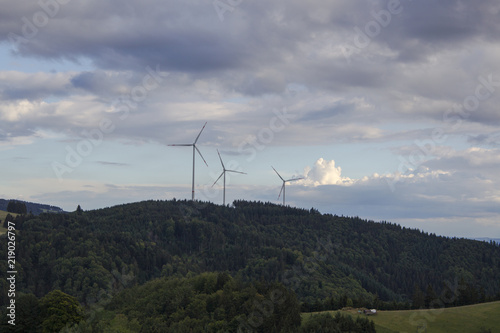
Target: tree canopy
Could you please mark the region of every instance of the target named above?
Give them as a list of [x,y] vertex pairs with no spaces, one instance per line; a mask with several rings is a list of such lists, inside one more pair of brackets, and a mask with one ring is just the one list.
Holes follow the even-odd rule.
[[18,201],[12,200],[8,203],[7,207],[7,211],[11,213],[22,214],[26,214],[27,212],[26,204],[22,202]]
[[[498,244],[443,237],[385,222],[376,223],[355,217],[320,214],[314,209],[306,210],[259,202],[235,201],[231,207],[199,202],[173,200],[169,201],[147,201],[101,209],[60,214],[20,215],[15,217],[16,230],[23,236],[16,239],[16,267],[18,271],[17,289],[40,300],[55,289],[67,294],[88,308],[99,302],[115,301],[116,294],[155,279],[181,279],[210,272],[217,274],[223,272],[243,283],[253,283],[255,288],[260,280],[278,284],[296,296],[302,311],[334,310],[347,306],[389,309],[418,308],[438,303],[448,306],[476,303],[500,298],[500,248]],[[7,282],[0,280],[0,306],[7,304]],[[127,325],[135,326],[140,319],[127,313]],[[7,246],[1,246],[0,254],[3,258],[7,257]],[[6,262],[0,260],[0,269],[7,271]],[[117,317],[116,322],[122,322],[123,317]]]

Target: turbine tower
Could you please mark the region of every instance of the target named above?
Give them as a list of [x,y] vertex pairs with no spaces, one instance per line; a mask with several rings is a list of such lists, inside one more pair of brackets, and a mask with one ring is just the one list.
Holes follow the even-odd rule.
[[278,173],[274,167],[272,167],[273,169],[283,182],[283,184],[281,188],[280,193],[278,197],[278,199],[280,198],[282,191],[283,193],[283,206],[285,206],[285,186],[286,182],[289,182],[304,179],[303,177],[290,179],[286,180]]
[[199,138],[207,123],[207,121],[203,126],[201,130],[195,140],[192,144],[172,144],[168,146],[192,146],[193,148],[193,161],[192,182],[192,199],[194,202],[195,194],[195,188],[194,190],[195,184],[195,151],[197,151],[204,162],[207,166],[208,168],[208,165],[198,148],[197,149],[196,144]]
[[223,170],[221,174],[217,179],[212,186],[213,187],[222,176],[224,176],[223,181],[223,204],[225,207],[225,192],[226,176],[226,172],[231,172],[243,174],[247,174],[246,173],[233,170],[230,170],[226,169],[223,163],[220,153],[217,148],[217,150],[221,164],[223,168]]

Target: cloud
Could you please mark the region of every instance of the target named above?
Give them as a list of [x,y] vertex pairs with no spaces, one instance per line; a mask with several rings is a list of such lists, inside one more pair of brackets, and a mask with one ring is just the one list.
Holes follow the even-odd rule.
[[[498,218],[500,211],[500,177],[498,173],[500,153],[495,149],[472,148],[459,151],[451,151],[426,162],[416,169],[403,174],[398,173],[374,174],[356,179],[342,176],[342,168],[336,164],[334,160],[317,159],[313,166],[305,168],[304,174],[305,179],[291,183],[287,195],[287,204],[305,208],[315,207],[322,212],[340,215],[357,216],[377,221],[384,220],[422,229],[429,232],[453,236],[484,236],[484,232],[488,229],[488,235],[500,233]],[[189,194],[189,185],[125,184],[113,185],[92,181],[67,179],[62,185],[58,182],[48,190],[46,184],[55,182],[49,179],[28,179],[11,185],[22,193],[30,189],[37,188],[38,193],[30,198],[70,208],[80,203],[87,208],[96,208],[109,205],[148,199],[157,199],[186,198]],[[228,186],[230,199],[259,200],[275,202],[279,191],[279,185],[239,185],[246,178],[243,177],[235,183],[229,182]],[[221,199],[220,189],[199,185],[197,189],[197,199],[217,202]],[[95,164],[105,164],[105,166],[122,166],[122,163],[100,161]],[[213,176],[219,175],[219,170]]]
[[[45,13],[39,2],[13,1],[4,3],[0,15],[0,47],[11,50],[11,58],[24,58],[36,65],[40,60],[56,69],[59,63],[84,62],[88,65],[84,71],[42,72],[13,71],[8,63],[0,71],[0,144],[2,150],[41,142],[40,133],[54,133],[60,141],[77,142],[82,139],[82,131],[98,129],[101,119],[111,119],[115,129],[103,138],[118,147],[130,144],[191,142],[204,122],[208,121],[201,144],[241,153],[257,151],[262,158],[274,149],[290,147],[307,152],[313,162],[322,147],[334,145],[347,149],[369,143],[371,147],[408,160],[415,151],[424,156],[409,168],[396,165],[384,174],[374,174],[369,163],[364,162],[365,177],[351,178],[341,175],[350,165],[339,166],[325,156],[304,170],[305,179],[295,183],[288,199],[310,206],[320,205],[323,211],[342,210],[342,213],[383,219],[457,221],[494,225],[492,217],[497,212],[500,180],[498,175],[500,115],[497,110],[499,96],[500,8],[497,0],[465,1],[401,1],[401,12],[393,15],[385,27],[373,15],[387,9],[387,0],[361,1],[245,1],[226,13],[222,23],[211,1],[112,0],[108,1],[87,0],[60,5],[45,23],[39,21]],[[380,24],[380,32],[370,37],[370,42],[347,60],[341,46],[353,45],[357,29],[365,30],[368,24]],[[466,113],[464,103],[491,74],[493,82],[481,93],[490,92],[489,98],[481,98],[475,110]],[[147,68],[158,69],[157,75],[168,73],[154,89],[144,90]],[[119,156],[96,157],[95,168],[109,168]],[[289,122],[277,130],[276,113],[285,110],[290,116]],[[117,190],[100,185],[100,194],[128,200]],[[98,204],[87,187],[71,193],[76,203],[79,194]],[[131,191],[130,197],[145,198],[149,185]],[[264,190],[260,187],[240,196],[259,199]],[[60,187],[57,194],[44,199],[65,200],[67,188]],[[442,130],[442,142],[432,141],[434,130]],[[422,142],[430,143],[428,155],[422,150]],[[12,41],[12,32],[26,40]],[[259,146],[244,145],[250,137]]]
[[[74,2],[59,6],[56,14],[25,43],[11,44],[17,56],[51,61],[89,59],[95,69],[79,73],[43,73],[29,74],[0,72],[0,95],[5,99],[27,100],[31,102],[55,96],[70,105],[75,116],[84,111],[79,105],[78,95],[93,95],[100,114],[93,113],[94,118],[103,118],[113,102],[141,83],[147,66],[171,72],[171,76],[132,111],[159,120],[154,126],[133,115],[113,133],[114,138],[127,136],[141,140],[160,140],[160,130],[184,130],[193,124],[201,109],[212,120],[225,123],[223,136],[240,135],[235,146],[253,132],[250,128],[266,122],[271,109],[286,106],[298,116],[294,126],[295,136],[282,133],[287,142],[342,142],[385,141],[405,136],[405,131],[389,131],[383,125],[412,120],[441,123],[444,112],[475,91],[470,81],[495,70],[500,49],[496,43],[499,24],[495,18],[497,5],[495,1],[482,1],[480,6],[456,2],[436,3],[430,0],[414,3],[402,1],[402,13],[392,17],[391,21],[351,63],[347,63],[338,45],[352,41],[355,27],[364,28],[367,23],[374,20],[373,13],[387,8],[387,1],[351,1],[347,3],[314,1],[304,3],[300,1],[255,3],[247,2],[226,13],[226,19],[221,23],[211,2],[148,0],[139,4],[131,0],[102,2],[91,0],[84,3]],[[26,19],[33,22],[34,14],[44,10],[36,3],[21,4],[8,3],[2,13],[1,35],[7,42],[9,33],[21,35]],[[495,108],[496,100],[481,102],[481,110],[462,120],[488,124],[500,121]],[[294,98],[286,97],[288,87],[294,84],[305,88]],[[51,127],[52,115],[37,116],[37,125]],[[61,127],[73,128],[76,124],[66,117],[55,122]],[[406,59],[404,55],[419,52],[418,58]],[[479,52],[463,52],[464,45]],[[233,109],[238,113],[239,123],[235,119]],[[285,142],[277,138],[273,144]],[[89,122],[83,122],[80,127],[88,126]]]
[[69,83],[71,76],[75,74],[69,72],[63,73],[46,73],[42,72],[34,73],[25,73],[17,71],[0,71],[0,95],[3,101],[10,100],[37,100],[53,96],[62,97],[68,96],[71,92]]
[[129,166],[129,164],[127,163],[112,162],[106,161],[98,161],[95,163],[101,164],[99,165],[109,166],[113,166],[120,167]]
[[319,158],[312,167],[306,167],[304,171],[305,179],[296,183],[309,186],[330,185],[345,185],[352,184],[352,180],[350,178],[341,176],[341,166],[336,167],[334,160],[327,161],[322,158]]
[[[471,234],[480,235],[483,226],[500,233],[500,224],[497,217],[500,212],[500,177],[497,170],[500,166],[500,150],[474,147],[458,151],[451,149],[436,151],[436,155],[414,169],[402,174],[398,172],[381,175],[376,173],[359,179],[342,177],[342,170],[333,160],[327,161],[321,158],[317,160],[314,166],[305,168],[306,179],[295,183],[295,202],[309,202],[322,211],[333,211],[340,215],[358,215],[369,219],[395,221],[430,231],[435,230],[441,234],[454,234],[450,231],[446,231],[446,226],[455,222],[455,227],[466,237],[465,229]],[[430,225],[431,221],[435,221],[436,225]]]
[[0,114],[2,120],[8,122],[14,122],[18,121],[22,118],[29,114],[34,112],[35,108],[33,104],[26,100],[22,100],[15,103],[11,103],[2,105],[1,109]]
[[469,136],[468,140],[467,141],[472,144],[477,145],[484,145],[488,146],[499,147],[500,145],[500,132],[492,132],[492,133],[473,135]]

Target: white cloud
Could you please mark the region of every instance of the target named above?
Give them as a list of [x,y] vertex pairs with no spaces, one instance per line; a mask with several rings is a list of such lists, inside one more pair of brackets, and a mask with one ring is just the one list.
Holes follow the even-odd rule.
[[17,101],[0,105],[0,118],[4,121],[14,122],[20,120],[27,115],[32,113],[35,108],[34,104],[27,100]]
[[308,166],[304,169],[305,179],[301,180],[296,183],[308,186],[331,185],[347,185],[352,184],[353,181],[347,177],[342,177],[341,174],[342,170],[340,166],[337,167],[334,160],[328,161],[320,157],[315,163],[312,168]]
[[461,157],[469,161],[473,166],[490,165],[495,165],[500,166],[500,149],[489,149],[477,147],[472,147],[463,151],[457,152],[451,155],[454,157]]

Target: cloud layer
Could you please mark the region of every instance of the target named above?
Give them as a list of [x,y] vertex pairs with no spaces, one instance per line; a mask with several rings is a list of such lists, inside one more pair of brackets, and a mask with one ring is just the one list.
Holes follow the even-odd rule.
[[[99,129],[103,121],[111,123],[114,129],[104,134],[106,142],[119,143],[123,148],[192,141],[203,121],[209,121],[212,129],[204,134],[204,146],[218,147],[251,164],[242,168],[264,169],[259,158],[286,148],[299,149],[313,164],[295,157],[294,170],[304,169],[305,180],[294,183],[298,196],[312,206],[321,205],[325,210],[344,209],[351,214],[417,221],[470,220],[472,224],[494,226],[498,214],[498,179],[500,116],[497,109],[500,93],[500,6],[496,0],[466,1],[360,1],[234,1],[222,10],[209,1],[73,1],[52,0],[4,3],[0,15],[0,47],[9,51],[11,58],[52,66],[53,70],[19,68],[13,62],[3,64],[0,74],[0,150],[33,146],[51,137],[64,159],[66,141],[76,143],[85,138],[85,133]],[[358,149],[375,157],[373,146],[380,150],[379,159],[367,160],[361,157],[340,168],[336,155]],[[102,167],[133,166],[133,162],[119,158],[115,149],[107,159],[95,155],[94,162]],[[64,198],[64,189],[45,193],[48,198]],[[327,155],[322,152],[343,147],[342,151]],[[107,188],[116,198],[121,198],[116,191]],[[283,121],[276,112],[289,115]]]

